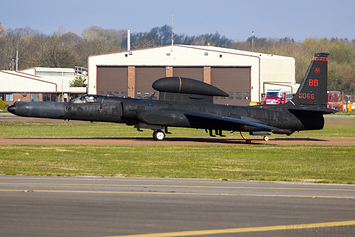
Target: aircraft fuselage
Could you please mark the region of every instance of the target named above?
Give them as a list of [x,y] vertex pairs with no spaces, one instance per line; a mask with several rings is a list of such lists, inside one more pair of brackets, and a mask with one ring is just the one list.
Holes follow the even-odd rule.
[[266,125],[284,129],[289,129],[292,131],[322,129],[324,124],[323,114],[315,112],[290,112],[285,105],[240,106],[223,105],[204,103],[194,103],[170,101],[149,100],[115,97],[95,96],[95,102],[76,103],[70,102],[18,102],[9,110],[21,116],[52,118],[56,119],[94,121],[124,123],[128,125],[147,124],[154,126],[169,127],[185,127],[209,129],[245,131],[260,131],[260,128],[249,126],[240,126],[228,121],[222,121],[211,119],[202,120],[198,118],[189,117],[184,114],[185,111],[191,111],[212,114],[240,119],[245,119],[251,122],[261,122]]

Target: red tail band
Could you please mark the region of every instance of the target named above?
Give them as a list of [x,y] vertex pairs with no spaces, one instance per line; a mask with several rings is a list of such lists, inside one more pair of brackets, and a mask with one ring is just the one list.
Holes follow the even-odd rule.
[[311,60],[316,61],[328,61],[328,58],[326,57],[313,57],[313,59]]

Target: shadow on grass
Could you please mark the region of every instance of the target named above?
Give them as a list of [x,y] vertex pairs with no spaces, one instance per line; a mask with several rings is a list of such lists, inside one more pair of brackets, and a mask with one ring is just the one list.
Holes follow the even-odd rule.
[[[182,144],[180,145],[215,144],[246,144],[246,141],[241,138],[179,138],[175,137],[171,138],[167,138],[162,141],[155,141],[154,139],[146,137],[136,137],[132,138],[124,137],[84,137],[66,138],[62,137],[56,138],[45,138],[7,138],[13,140],[16,145],[16,141],[29,141],[33,144],[56,144],[58,141],[61,144],[77,144],[77,142],[81,144],[85,143],[92,145],[103,145],[106,141],[108,145],[111,144],[122,145],[126,144],[137,145],[175,145]],[[271,139],[267,142],[260,138],[258,139],[251,139],[252,144],[274,145],[278,142],[295,142],[295,144],[307,142],[323,142],[327,141],[326,139],[308,138],[275,138]]]

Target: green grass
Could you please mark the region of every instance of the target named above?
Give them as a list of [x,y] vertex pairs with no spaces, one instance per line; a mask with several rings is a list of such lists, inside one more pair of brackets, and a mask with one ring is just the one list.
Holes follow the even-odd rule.
[[283,181],[305,181],[335,183],[355,183],[355,151],[353,146],[271,146],[267,145],[239,146],[228,145],[217,146],[100,146],[82,145],[78,146],[70,145],[13,145],[11,146],[1,146],[0,151],[0,173],[11,175],[20,174],[26,175],[93,176],[156,177],[185,178],[229,179]]
[[353,111],[340,111],[335,114],[337,115],[355,115],[355,110],[351,110]]
[[[81,123],[71,123],[65,122],[61,123],[37,122],[33,123],[13,122],[0,122],[0,129],[1,137],[83,137],[152,137],[152,133],[151,130],[143,130],[143,132],[137,132],[137,130],[131,126],[127,126],[123,124],[107,123],[91,123],[87,122]],[[296,132],[290,137],[305,138],[337,137],[355,137],[355,126],[339,124],[341,125],[326,125],[323,130],[305,131]],[[169,128],[169,131],[173,134],[167,134],[167,137],[209,137],[209,134],[203,129],[177,128]],[[228,137],[240,137],[239,131],[232,134],[224,130],[224,134]],[[284,135],[278,135],[272,134],[271,138],[276,137],[288,137]],[[344,119],[347,120],[355,120],[355,118]],[[243,134],[248,137],[247,133]],[[252,138],[255,136],[248,136]],[[341,119],[340,122],[345,120]]]
[[[159,145],[158,141],[155,146],[109,146],[87,145],[16,145],[0,146],[0,174],[14,175],[19,174],[25,175],[80,176],[107,176],[152,177],[193,178],[286,181],[301,181],[355,184],[355,151],[354,146],[327,146],[299,145],[281,146],[264,144],[260,145],[223,145],[206,146],[202,145],[190,146],[175,146]],[[106,123],[38,123],[0,122],[1,137],[152,137],[152,131],[137,132],[133,127],[120,124]],[[291,137],[308,137],[312,138],[333,137],[355,137],[355,126],[344,123],[340,125],[328,125],[323,130],[315,131],[303,131],[292,135]],[[171,133],[168,137],[210,137],[204,130],[181,128],[170,128]],[[239,133],[230,134],[226,133],[227,137],[240,137]],[[272,137],[287,137],[281,135]],[[342,121],[352,120],[352,118]]]

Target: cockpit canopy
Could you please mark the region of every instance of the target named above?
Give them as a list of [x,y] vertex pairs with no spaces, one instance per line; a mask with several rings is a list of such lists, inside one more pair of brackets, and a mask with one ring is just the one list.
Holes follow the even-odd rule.
[[73,103],[90,103],[97,102],[97,97],[99,96],[95,95],[90,95],[84,94],[86,95],[83,95],[79,97],[75,98],[70,101]]
[[126,98],[125,97],[107,96],[91,94],[85,94],[83,95],[78,97],[71,100],[70,103],[94,103],[99,102],[97,103],[102,103],[105,101],[121,101],[122,98]]

